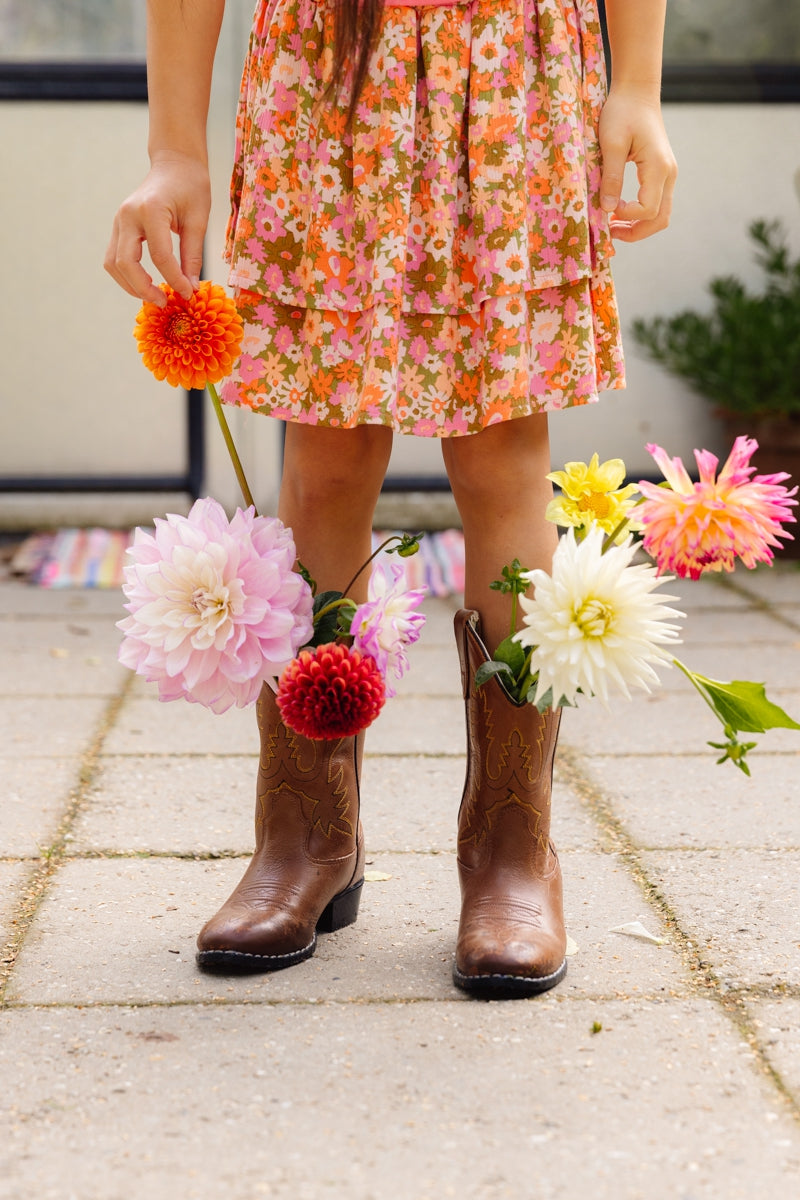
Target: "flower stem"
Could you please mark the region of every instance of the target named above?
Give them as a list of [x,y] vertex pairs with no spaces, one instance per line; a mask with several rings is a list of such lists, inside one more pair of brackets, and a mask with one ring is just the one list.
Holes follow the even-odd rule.
[[607,535],[603,542],[600,554],[604,554],[611,546],[615,544],[618,537],[629,523],[630,517],[623,517],[613,531]]
[[246,506],[256,508],[244,471],[243,467],[234,443],[217,391],[213,383],[208,382],[207,386],[222,433],[242,494]]
[[534,647],[531,647],[526,655],[522,668],[516,681],[517,687],[517,700],[522,701],[533,681],[530,671],[530,665],[534,651]]
[[354,583],[381,551],[393,541],[402,541],[401,535],[392,535],[384,540],[361,566],[343,590],[343,598],[346,598]]
[[337,609],[348,605],[352,607],[354,603],[345,594],[338,599],[331,601],[322,607],[318,612],[314,614],[316,624],[321,617]]
[[689,680],[712,711],[717,719],[720,719],[719,714],[706,693],[698,683],[690,669],[685,666],[680,660],[673,656],[672,659],[673,664],[678,667]]

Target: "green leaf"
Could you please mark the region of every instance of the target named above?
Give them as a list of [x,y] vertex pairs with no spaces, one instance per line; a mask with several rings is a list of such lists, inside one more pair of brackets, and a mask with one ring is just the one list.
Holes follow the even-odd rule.
[[351,601],[336,609],[337,624],[336,625],[336,636],[349,636],[353,619],[358,607]]
[[307,645],[313,647],[325,644],[334,640],[338,636],[339,616],[339,608],[333,608],[321,617],[317,615],[331,603],[342,599],[342,593],[337,591],[326,591],[315,596],[313,603],[314,632]]
[[506,674],[510,676],[513,682],[513,672],[507,663],[500,661],[486,661],[479,666],[475,674],[475,687],[483,686],[490,679],[501,674]]
[[526,652],[523,646],[509,635],[498,646],[494,655],[495,660],[508,664],[516,679],[525,664]]
[[526,698],[527,702],[532,704],[536,703],[537,710],[541,713],[545,712],[548,708],[577,707],[562,694],[557,704],[553,704],[553,691],[551,686],[541,697],[538,702],[535,702],[535,693],[536,689],[535,685],[529,689]]
[[493,590],[505,593],[521,594],[528,590],[530,585],[528,580],[521,577],[529,569],[522,566],[519,559],[515,558],[510,565],[502,567],[502,578],[491,582],[489,586]]
[[317,584],[304,564],[298,560],[296,566],[297,571],[309,586],[311,590],[312,596],[314,596],[317,588]]
[[781,727],[800,730],[800,725],[781,708],[767,698],[764,684],[735,680],[727,683],[711,679],[692,672],[688,672],[699,688],[704,692],[723,725],[730,728],[731,734],[738,732],[762,733],[769,729]]

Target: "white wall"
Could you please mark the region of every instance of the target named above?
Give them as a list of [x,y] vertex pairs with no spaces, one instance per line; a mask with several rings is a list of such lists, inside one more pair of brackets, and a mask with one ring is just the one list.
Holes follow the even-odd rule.
[[[100,267],[113,210],[145,172],[146,112],[142,105],[57,103],[0,105],[4,168],[0,182],[0,221],[4,230],[0,298],[2,340],[0,473],[180,471],[184,454],[182,398],[142,369],[130,332],[137,305],[110,282]],[[800,106],[672,105],[665,115],[681,169],[673,226],[649,242],[618,249],[616,276],[624,320],[704,304],[704,286],[711,275],[732,271],[756,279],[745,227],[754,217],[783,218],[800,250],[800,211],[792,180],[800,164]],[[721,451],[717,426],[706,405],[656,367],[643,361],[628,337],[628,392],[607,394],[596,407],[553,415],[553,463],[592,454],[623,457],[634,475],[652,468],[643,443],[652,439],[685,456],[700,444]],[[228,5],[218,57],[209,133],[215,199],[207,245],[207,276],[225,278],[220,256],[226,218],[233,117],[249,20],[245,5]],[[257,498],[265,511],[275,500],[279,459],[279,424],[248,413],[233,413],[230,420]],[[441,474],[439,445],[420,439],[396,439],[393,472]],[[209,422],[207,491],[232,506],[239,498],[218,432]]]
[[646,361],[626,331],[634,317],[667,314],[685,308],[707,308],[706,283],[714,275],[736,274],[758,287],[760,274],[754,263],[746,226],[757,217],[783,219],[795,253],[800,253],[800,204],[794,183],[800,164],[800,105],[666,105],[665,118],[680,170],[672,223],[667,231],[639,244],[619,244],[615,270],[627,356],[628,388],[622,392],[606,393],[596,407],[555,414],[551,422],[554,462],[587,457],[595,448],[603,457],[622,456],[633,474],[652,472],[654,465],[642,446],[652,440],[685,457],[701,445],[720,453],[724,449],[719,426],[706,403],[656,365]]

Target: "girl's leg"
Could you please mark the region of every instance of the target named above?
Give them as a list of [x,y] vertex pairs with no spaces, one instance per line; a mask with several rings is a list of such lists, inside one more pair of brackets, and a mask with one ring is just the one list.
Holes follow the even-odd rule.
[[[286,430],[284,465],[278,513],[282,521],[292,529],[299,558],[317,582],[320,590],[343,590],[370,554],[373,515],[391,452],[392,431],[384,426],[359,426],[351,430],[289,423]],[[351,590],[352,597],[358,601],[365,599],[369,574],[366,570]]]
[[455,623],[467,712],[467,774],[458,820],[458,867],[462,899],[454,973],[455,984],[472,994],[492,998],[528,996],[555,986],[567,971],[559,860],[549,838],[552,767],[560,713],[552,710],[540,714],[532,704],[512,702],[495,677],[476,689],[474,674],[509,631],[510,598],[488,586],[516,556],[525,567],[549,569],[556,542],[556,528],[543,517],[552,490],[545,477],[550,468],[546,417],[542,415],[508,422],[472,436],[443,443],[445,462],[464,525],[466,557],[466,608],[457,614]]
[[[261,743],[256,810],[256,850],[242,880],[216,915],[206,925],[198,937],[198,963],[205,969],[228,971],[269,971],[291,966],[313,954],[318,931],[332,931],[356,920],[364,866],[364,845],[359,816],[359,785],[360,737],[318,742],[296,735],[284,726],[271,689],[265,685],[257,706]],[[281,519],[292,528],[299,557],[323,590],[343,590],[371,552],[372,517],[391,449],[391,430],[381,427],[362,427],[349,431],[291,424],[287,428],[285,463],[279,506]],[[350,593],[356,600],[365,597],[369,572],[365,572]]]
[[550,469],[550,451],[546,414],[506,421],[474,435],[445,439],[442,444],[443,458],[464,529],[465,549],[465,606],[480,611],[485,641],[492,652],[509,631],[510,607],[509,596],[490,589],[490,583],[501,576],[502,567],[517,557],[525,568],[549,570],[557,539],[556,527],[544,518],[545,507],[552,496],[552,488],[546,476]]

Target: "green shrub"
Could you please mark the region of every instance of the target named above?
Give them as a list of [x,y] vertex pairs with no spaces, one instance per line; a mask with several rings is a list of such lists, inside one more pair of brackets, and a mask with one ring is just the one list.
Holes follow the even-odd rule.
[[655,361],[686,381],[726,413],[744,415],[800,415],[800,260],[791,260],[782,223],[757,220],[748,229],[755,246],[755,258],[765,275],[765,288],[759,293],[751,292],[734,276],[714,278],[708,288],[714,303],[708,315],[688,310],[671,316],[633,322],[633,335]]

